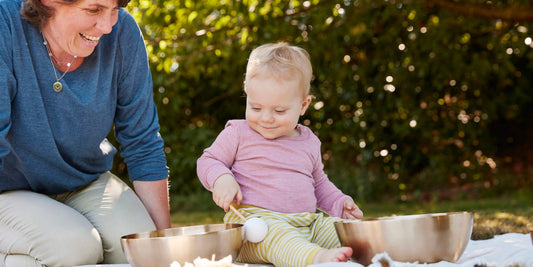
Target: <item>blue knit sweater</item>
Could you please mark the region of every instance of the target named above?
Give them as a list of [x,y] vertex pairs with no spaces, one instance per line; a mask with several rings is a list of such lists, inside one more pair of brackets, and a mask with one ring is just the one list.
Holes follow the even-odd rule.
[[102,173],[111,169],[116,149],[105,139],[113,128],[117,140],[120,144],[121,155],[125,160],[131,180],[160,180],[168,177],[168,171],[152,91],[152,81],[144,41],[138,26],[132,17],[123,8],[119,12],[119,18],[111,33],[103,36],[94,52],[86,58],[79,68],[66,74],[62,80],[63,90],[55,93],[52,86],[56,80],[53,68],[46,50],[40,30],[21,18],[19,14],[21,0],[0,0],[0,192],[22,189],[49,194],[55,194],[72,191],[94,180]]

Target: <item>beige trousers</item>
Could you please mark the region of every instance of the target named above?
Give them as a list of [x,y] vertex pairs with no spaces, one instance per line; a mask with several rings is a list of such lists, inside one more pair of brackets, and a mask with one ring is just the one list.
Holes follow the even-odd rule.
[[28,191],[11,191],[0,194],[0,267],[53,266],[68,266],[85,265],[101,263],[127,263],[120,244],[120,237],[128,234],[155,230],[155,226],[144,206],[133,190],[118,178],[107,171],[101,175],[97,180],[77,191],[58,195],[49,196]]

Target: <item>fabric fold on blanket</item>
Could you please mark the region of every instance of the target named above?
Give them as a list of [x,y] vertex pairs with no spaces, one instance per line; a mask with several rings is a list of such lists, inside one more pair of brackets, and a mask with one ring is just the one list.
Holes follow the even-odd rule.
[[[493,267],[533,267],[533,245],[530,234],[508,233],[509,234],[497,235],[492,239],[482,240],[470,240],[464,252],[458,260],[454,263],[444,261],[429,264],[414,262],[401,262],[393,261],[387,253],[381,253],[374,256],[369,267],[417,267],[421,266],[434,267],[472,267],[476,266]],[[327,263],[311,265],[313,267],[363,267],[363,265],[353,262],[344,262],[342,263]]]

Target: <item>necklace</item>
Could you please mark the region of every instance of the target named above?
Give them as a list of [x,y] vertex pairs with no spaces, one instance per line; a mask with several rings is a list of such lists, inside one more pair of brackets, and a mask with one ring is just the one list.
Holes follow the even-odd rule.
[[69,70],[73,62],[77,57],[78,56],[73,56],[73,58],[71,62],[67,63],[67,68],[58,79],[56,68],[52,59],[53,56],[55,60],[56,59],[57,65],[58,66],[60,66],[59,61],[57,60],[51,51],[46,40],[43,33],[43,43],[46,48],[47,51],[53,68],[56,79],[56,81],[53,85],[53,90],[57,92],[61,92],[62,90],[62,84],[59,80],[63,79],[66,74]]

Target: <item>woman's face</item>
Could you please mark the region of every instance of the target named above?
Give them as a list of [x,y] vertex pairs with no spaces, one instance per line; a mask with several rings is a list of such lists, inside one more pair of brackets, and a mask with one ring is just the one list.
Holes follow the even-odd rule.
[[89,56],[94,50],[98,43],[101,36],[110,33],[118,18],[118,12],[119,8],[116,0],[80,0],[75,3],[68,5],[64,4],[58,0],[42,0],[44,4],[54,9],[53,15],[43,27],[43,32],[53,53],[56,58],[71,58],[72,56],[85,57]]

